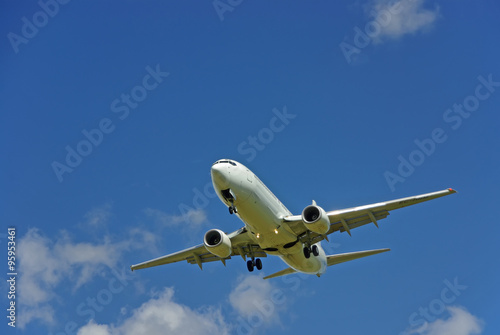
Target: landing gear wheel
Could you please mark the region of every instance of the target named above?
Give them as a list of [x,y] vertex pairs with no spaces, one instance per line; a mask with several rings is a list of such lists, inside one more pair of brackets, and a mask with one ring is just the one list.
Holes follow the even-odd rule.
[[310,258],[310,252],[311,252],[309,248],[310,247],[305,246],[303,250],[305,258],[308,259]]
[[232,214],[234,213],[234,211],[233,207],[229,207],[229,213]]
[[262,262],[258,257],[255,261],[255,265],[258,270],[261,270],[262,268]]
[[247,268],[249,272],[253,272],[254,268],[254,265],[252,260],[248,260],[247,263]]
[[314,256],[318,256],[319,255],[319,251],[317,246],[315,245],[313,245],[312,248],[312,252]]

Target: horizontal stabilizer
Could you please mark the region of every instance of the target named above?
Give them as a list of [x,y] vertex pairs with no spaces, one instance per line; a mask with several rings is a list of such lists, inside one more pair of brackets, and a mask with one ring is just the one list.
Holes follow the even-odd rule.
[[369,250],[363,251],[353,252],[333,255],[329,256],[327,256],[327,266],[330,266],[357,259],[360,258],[388,251],[390,251],[390,249],[386,248],[384,249]]
[[[357,259],[391,250],[387,248],[383,249],[369,250],[339,254],[327,256],[327,266],[330,266]],[[297,271],[290,267],[285,269],[265,277],[262,279],[268,279],[286,275],[291,274]]]
[[277,277],[286,275],[291,274],[296,272],[297,271],[290,267],[285,269],[270,275],[263,278],[264,279],[268,279]]

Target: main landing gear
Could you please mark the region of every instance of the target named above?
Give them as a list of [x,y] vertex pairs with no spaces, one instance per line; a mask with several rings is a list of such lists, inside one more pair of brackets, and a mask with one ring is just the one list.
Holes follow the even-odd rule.
[[248,260],[247,263],[247,267],[249,272],[253,272],[254,268],[254,266],[258,269],[256,270],[261,270],[262,268],[262,261],[258,258],[254,260]]
[[305,258],[308,259],[310,258],[311,252],[314,256],[318,256],[319,254],[319,250],[317,246],[315,245],[311,246],[313,247],[305,246],[303,250]]
[[232,201],[231,206],[229,206],[229,212],[230,214],[237,213],[237,210]]
[[251,259],[247,261],[247,268],[249,272],[253,272],[255,266],[258,269],[256,270],[261,270],[262,268],[262,262],[259,258],[255,258],[255,255],[252,249],[252,245],[248,245],[248,254],[250,255]]

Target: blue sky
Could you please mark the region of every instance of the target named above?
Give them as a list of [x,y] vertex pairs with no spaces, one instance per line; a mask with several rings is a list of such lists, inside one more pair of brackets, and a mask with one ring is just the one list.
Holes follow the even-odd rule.
[[[304,332],[355,334],[499,334],[500,274],[495,256],[500,252],[498,217],[500,89],[499,5],[494,1],[344,1],[326,2],[207,1],[199,4],[156,1],[57,2],[2,2],[0,25],[3,32],[0,88],[2,171],[0,182],[3,193],[0,241],[6,255],[7,227],[16,227],[16,330],[2,322],[3,332],[27,334],[207,334],[284,334]],[[351,237],[336,232],[324,246],[328,254],[388,247],[393,251],[329,268],[322,278],[295,275],[264,282],[260,277],[285,268],[278,258],[266,258],[262,272],[249,274],[240,258],[199,268],[185,263],[130,272],[128,266],[202,242],[204,232],[214,227],[230,232],[243,226],[210,191],[210,166],[215,160],[228,157],[240,161],[256,173],[293,213],[297,214],[314,199],[328,211],[454,187],[460,193],[395,212],[379,223],[354,230]],[[1,309],[9,308],[8,284],[2,280]]]

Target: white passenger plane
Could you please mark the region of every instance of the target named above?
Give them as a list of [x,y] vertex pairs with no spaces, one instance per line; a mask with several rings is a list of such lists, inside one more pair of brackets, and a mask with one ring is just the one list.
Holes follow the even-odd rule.
[[228,206],[229,212],[238,216],[245,226],[227,235],[219,229],[211,229],[204,235],[204,243],[184,250],[131,266],[131,270],[141,269],[185,260],[191,264],[197,264],[201,269],[204,262],[221,261],[224,265],[231,256],[239,255],[246,261],[248,256],[247,267],[250,272],[255,268],[262,270],[262,262],[259,257],[265,257],[269,254],[278,256],[290,267],[263,278],[266,279],[299,272],[321,276],[328,266],[391,250],[381,249],[346,253],[327,256],[321,246],[321,241],[334,231],[346,232],[351,236],[351,230],[366,224],[373,223],[378,227],[378,220],[386,218],[391,210],[397,209],[451,194],[457,192],[451,188],[431,193],[368,205],[327,212],[317,205],[315,201],[304,209],[301,215],[293,215],[261,181],[258,177],[242,164],[233,160],[223,159],[215,162],[211,169],[212,182],[217,194],[223,203]]

